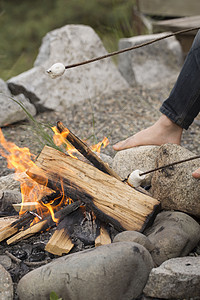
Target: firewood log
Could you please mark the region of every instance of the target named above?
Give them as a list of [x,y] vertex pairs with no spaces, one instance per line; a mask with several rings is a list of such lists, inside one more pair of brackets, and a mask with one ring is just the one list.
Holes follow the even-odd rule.
[[[51,216],[49,216],[47,217],[41,221],[38,222],[32,226],[23,231],[21,231],[14,235],[14,236],[7,240],[7,244],[9,245],[10,244],[15,243],[21,240],[29,237],[39,232],[44,231],[50,228],[56,224],[53,220]],[[81,203],[81,201],[77,201],[76,203],[73,203],[61,209],[55,213],[55,217],[57,220],[57,222],[59,222],[64,219],[65,216],[71,213],[80,207]]]
[[118,179],[119,180],[121,180],[120,176],[110,168],[107,164],[103,162],[101,158],[96,155],[90,148],[90,147],[81,140],[74,134],[61,123],[63,122],[58,121],[57,123],[57,127],[60,132],[63,133],[61,132],[67,131],[68,133],[66,137],[66,138],[80,153],[92,163],[95,167],[104,172]]
[[[36,166],[31,167],[27,173],[31,178],[42,184],[47,184],[47,186],[55,190],[57,190],[63,181],[64,191],[70,194],[68,196],[74,200],[82,200],[85,204],[90,206],[94,213],[99,213],[98,218],[105,222],[118,226],[117,229],[126,230],[132,230],[143,231],[154,219],[160,208],[160,203],[155,199],[142,193],[138,192],[129,186],[109,175],[104,173],[92,166],[86,163],[68,156],[55,149],[45,146],[38,158],[36,162]],[[102,220],[102,215],[104,216],[104,220]]]

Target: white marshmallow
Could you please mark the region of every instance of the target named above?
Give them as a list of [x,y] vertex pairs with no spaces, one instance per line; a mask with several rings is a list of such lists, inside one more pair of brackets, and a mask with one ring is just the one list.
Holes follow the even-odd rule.
[[127,181],[130,186],[135,187],[135,188],[140,186],[142,182],[145,178],[146,176],[144,175],[140,176],[141,172],[142,174],[143,172],[144,171],[136,170],[132,172],[129,176]]
[[56,63],[54,64],[46,71],[51,78],[53,78],[53,79],[63,75],[65,71],[65,66],[61,63]]

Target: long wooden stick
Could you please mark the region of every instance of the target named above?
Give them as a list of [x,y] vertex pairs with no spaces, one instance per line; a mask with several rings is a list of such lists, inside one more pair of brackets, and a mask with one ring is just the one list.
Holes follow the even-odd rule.
[[57,123],[57,127],[60,132],[61,133],[65,131],[69,132],[68,133],[66,137],[67,141],[71,143],[82,155],[86,158],[97,168],[101,171],[112,176],[121,181],[123,181],[122,180],[119,175],[112,170],[109,166],[102,161],[100,157],[99,157],[91,150],[89,146],[82,141],[76,136],[68,129],[65,127],[61,121],[58,121]]
[[166,165],[161,166],[157,168],[152,169],[148,171],[146,171],[140,174],[140,176],[149,174],[150,173],[163,169],[169,167],[183,163],[197,159],[199,159],[200,157],[200,155],[197,155],[189,158],[174,162],[170,163]]
[[158,38],[150,40],[150,41],[137,45],[123,49],[109,53],[105,55],[98,57],[93,58],[88,60],[73,64],[65,66],[65,69],[68,69],[91,63],[96,61],[111,57],[112,56],[124,53],[125,52],[137,49],[154,43],[161,40],[174,36],[185,33],[195,30],[199,30],[200,29],[199,25],[198,27],[189,28],[174,32]]

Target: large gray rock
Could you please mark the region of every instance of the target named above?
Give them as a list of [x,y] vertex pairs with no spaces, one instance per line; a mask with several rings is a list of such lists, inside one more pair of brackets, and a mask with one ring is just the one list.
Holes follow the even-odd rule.
[[[153,173],[151,184],[152,184],[151,193],[153,197],[161,201],[162,208],[168,210],[179,210],[200,217],[200,203],[199,199],[200,189],[200,180],[196,179],[192,177],[192,172],[200,166],[200,159],[195,160],[191,161],[158,171]],[[184,148],[180,146],[171,144],[167,144],[160,147],[158,154],[157,161],[157,167],[162,166],[166,164],[185,159],[190,157],[195,156],[195,154]]]
[[22,201],[22,197],[20,191],[14,190],[3,190],[5,191],[0,190],[0,211],[11,215],[16,213],[14,208],[12,204],[21,203]]
[[[0,177],[0,190],[2,191],[9,190],[19,192],[20,190],[20,182],[15,179],[16,178],[14,173],[4,176]],[[25,177],[25,174],[24,175]]]
[[200,295],[200,257],[185,257],[181,258],[177,258],[171,259],[163,263],[160,267],[152,269],[147,283],[145,287],[144,292],[146,296],[159,298],[170,299],[190,299],[198,297],[194,299],[199,299]]
[[190,251],[194,249],[197,245],[200,239],[200,226],[193,218],[186,214],[181,212],[172,212],[168,211],[166,212],[162,212],[158,214],[154,222],[152,227],[148,229],[145,233],[150,241],[155,247],[151,252],[152,257],[157,266],[158,265],[171,258],[188,255]]
[[114,243],[109,245],[101,246],[95,249],[85,251],[73,254],[56,259],[55,261],[30,272],[21,279],[17,289],[20,300],[45,300],[49,299],[49,294],[53,291],[64,300],[89,300],[103,300],[130,300],[140,295],[147,281],[150,272],[153,266],[152,258],[148,251],[142,246],[136,243],[123,242],[125,243]]
[[6,269],[7,269],[11,268],[12,264],[11,258],[6,255],[0,255],[0,265],[1,265]]
[[120,74],[111,59],[106,59],[79,67],[66,70],[63,76],[55,79],[49,78],[45,71],[55,63],[60,62],[67,65],[87,60],[107,53],[100,39],[91,27],[83,25],[67,25],[61,28],[51,31],[44,37],[34,68],[13,78],[8,81],[9,87],[13,93],[17,94],[21,92],[28,96],[31,102],[34,103],[38,110],[51,109],[58,111],[62,111],[67,108],[69,104],[78,102],[82,100],[90,98],[100,94],[128,88],[128,84]]
[[[156,159],[158,154],[159,146],[139,146],[141,147],[136,147],[129,149],[124,150],[117,152],[113,160],[113,166],[112,166],[116,173],[118,173],[121,178],[124,179],[133,171],[137,169],[144,171],[150,170],[154,168],[155,168]],[[152,176],[151,174],[148,178],[150,180]]]
[[[119,55],[119,70],[130,85],[140,84],[148,87],[157,86],[162,82],[165,84],[169,82],[173,78],[177,77],[179,71],[183,60],[183,56],[180,44],[174,36],[169,38],[165,39],[147,46],[130,51]],[[158,33],[160,34],[144,35],[128,38],[120,39],[119,44],[119,50],[126,48],[138,45],[139,44],[145,43],[157,38],[164,36],[169,33]]]
[[36,114],[36,110],[35,108],[28,100],[24,95],[13,96],[10,92],[8,88],[6,83],[1,79],[0,80],[0,127],[1,127],[23,120],[27,118],[26,114],[20,106],[20,105],[11,99],[12,98],[22,103],[24,106],[28,111],[30,113],[34,116]]
[[2,265],[0,263],[0,299],[3,300],[13,300],[13,285],[12,280],[10,275]]
[[150,252],[154,249],[155,246],[154,246],[148,238],[148,237],[141,233],[136,231],[123,231],[115,236],[113,240],[113,243],[118,242],[134,242],[139,244],[143,246]]

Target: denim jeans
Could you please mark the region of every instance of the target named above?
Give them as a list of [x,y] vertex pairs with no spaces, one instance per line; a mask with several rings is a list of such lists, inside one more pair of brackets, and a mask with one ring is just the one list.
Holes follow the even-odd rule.
[[164,114],[175,123],[186,130],[192,123],[194,119],[198,114],[200,110],[200,30],[199,30],[194,40],[191,48],[187,56],[181,71],[177,80],[169,96],[163,103],[160,109],[160,111]]

